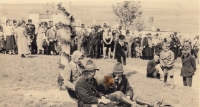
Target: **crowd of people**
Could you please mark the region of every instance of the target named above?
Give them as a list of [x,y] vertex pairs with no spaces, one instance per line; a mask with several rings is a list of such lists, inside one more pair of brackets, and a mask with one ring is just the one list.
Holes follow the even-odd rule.
[[[192,77],[196,69],[196,60],[199,64],[198,56],[199,46],[199,36],[195,36],[193,44],[190,39],[182,38],[180,33],[175,32],[164,39],[161,33],[152,34],[147,32],[143,38],[141,33],[135,34],[128,30],[122,35],[122,27],[120,26],[114,30],[105,23],[102,27],[99,25],[94,25],[88,30],[83,23],[78,31],[74,26],[67,26],[60,22],[53,25],[53,21],[38,23],[37,30],[31,19],[29,19],[27,24],[24,20],[18,22],[14,20],[13,21],[9,20],[6,21],[6,26],[0,26],[0,47],[3,54],[17,54],[24,58],[30,54],[60,55],[65,53],[69,62],[64,63],[60,62],[61,73],[58,82],[62,89],[67,89],[71,97],[75,98],[78,102],[78,107],[90,107],[95,104],[101,107],[107,107],[115,105],[122,105],[134,106],[136,103],[142,105],[147,105],[151,107],[159,107],[162,102],[162,98],[159,102],[150,102],[138,97],[134,100],[133,97],[134,95],[133,90],[127,78],[124,74],[123,66],[126,65],[126,58],[140,58],[144,60],[149,60],[147,67],[147,77],[162,79],[166,85],[168,76],[171,80],[171,85],[174,89],[174,63],[178,57],[181,57],[182,62],[181,75],[183,78],[183,82],[184,86],[192,87]],[[106,59],[116,59],[117,61],[112,71],[112,74],[105,75],[104,80],[99,83],[98,84],[94,76],[98,69],[92,60],[88,60],[84,66],[80,61],[85,57],[89,57],[92,59],[97,59],[101,58]],[[112,102],[117,101],[117,104]]]

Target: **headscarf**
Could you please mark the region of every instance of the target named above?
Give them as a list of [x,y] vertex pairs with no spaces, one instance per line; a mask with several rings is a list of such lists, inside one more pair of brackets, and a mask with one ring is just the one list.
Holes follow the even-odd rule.
[[77,50],[78,51],[74,51],[73,55],[72,53],[71,61],[78,62],[78,60],[82,55],[83,57],[83,53],[82,52]]

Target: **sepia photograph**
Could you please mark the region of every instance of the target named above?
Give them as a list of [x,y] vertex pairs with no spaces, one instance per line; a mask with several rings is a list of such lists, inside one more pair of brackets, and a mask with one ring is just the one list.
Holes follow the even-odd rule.
[[200,45],[199,41],[200,23],[200,0],[132,0],[128,1],[122,0],[1,0],[0,3],[0,107],[200,107],[199,103],[200,83],[199,49]]

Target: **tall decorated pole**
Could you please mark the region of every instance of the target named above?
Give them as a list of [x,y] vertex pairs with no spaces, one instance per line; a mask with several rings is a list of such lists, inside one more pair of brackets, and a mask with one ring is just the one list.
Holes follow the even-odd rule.
[[59,15],[59,26],[62,26],[62,28],[58,30],[59,39],[61,50],[61,57],[60,62],[61,64],[65,64],[68,63],[70,54],[70,50],[71,36],[71,29],[72,25],[71,25],[74,20],[72,15],[70,14],[71,2],[60,2],[62,3],[58,3],[58,11],[59,9],[61,13]]

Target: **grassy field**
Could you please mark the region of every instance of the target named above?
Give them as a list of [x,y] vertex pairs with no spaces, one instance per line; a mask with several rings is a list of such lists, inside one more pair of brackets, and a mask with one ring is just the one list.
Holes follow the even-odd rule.
[[[0,65],[1,65],[0,70],[0,88],[1,92],[0,97],[0,106],[3,107],[65,107],[77,107],[76,102],[69,98],[66,91],[59,91],[57,84],[57,77],[60,71],[59,71],[57,63],[59,56],[45,56],[43,55],[33,56],[30,58],[25,58],[23,59],[16,55],[8,55],[0,54],[0,60],[1,58]],[[145,77],[144,72],[145,74],[146,65],[147,61],[139,59],[128,59],[125,68],[125,73],[134,72],[129,78],[130,83],[134,90],[134,97],[139,96],[151,101],[157,101],[162,95],[164,98],[164,103],[172,105],[175,107],[199,107],[199,94],[198,89],[185,87],[178,85],[172,90],[169,86],[163,86],[163,82],[155,79],[150,79]],[[107,59],[99,59],[94,61],[100,70],[96,75],[97,80],[101,79],[105,74],[111,72],[115,62],[115,60]],[[180,72],[180,67],[176,67],[177,72]],[[179,60],[175,64],[180,65],[181,64]],[[197,81],[193,81],[194,84],[198,83]],[[86,59],[82,62],[85,64]]]

